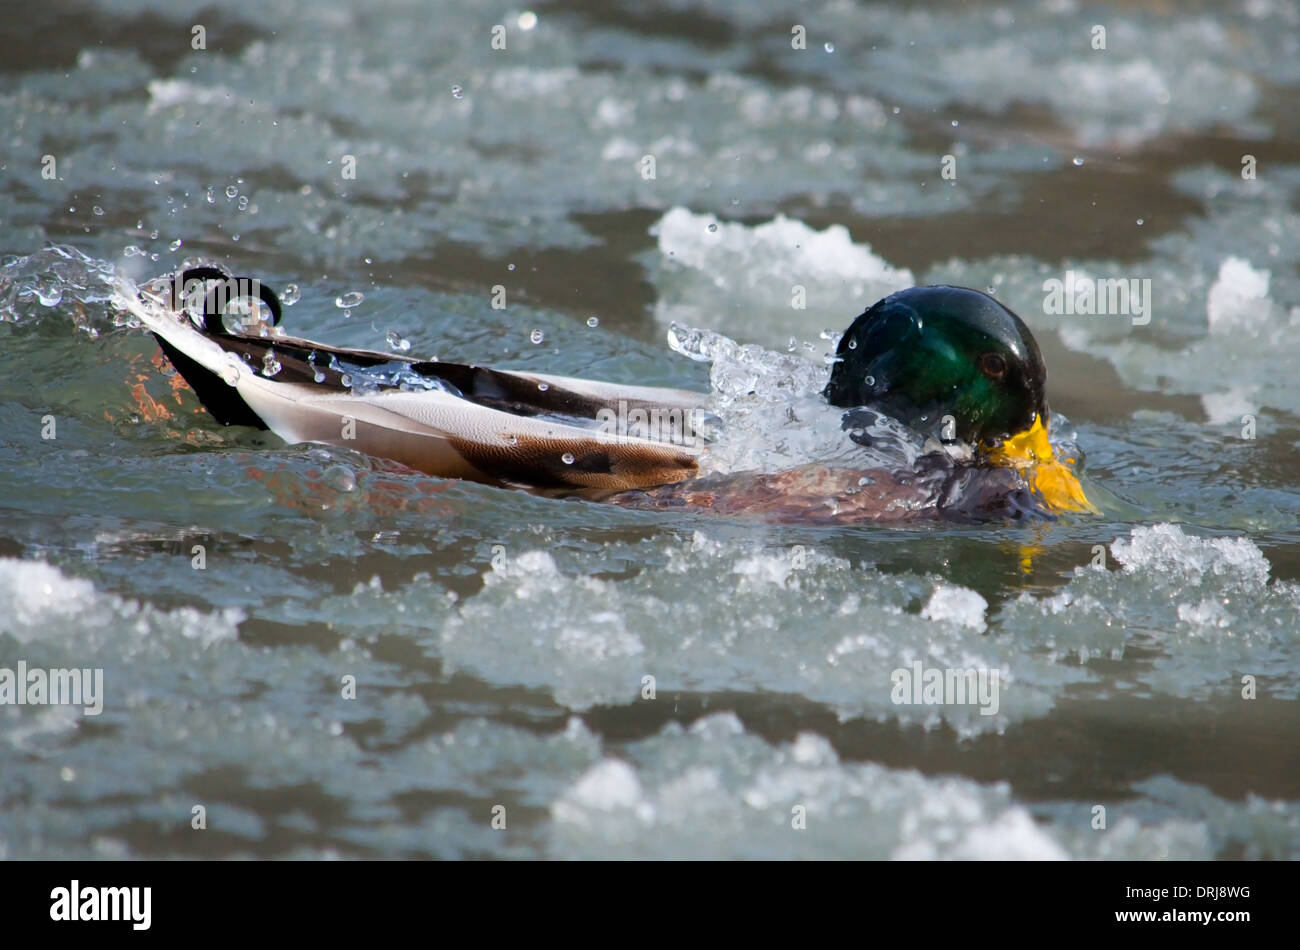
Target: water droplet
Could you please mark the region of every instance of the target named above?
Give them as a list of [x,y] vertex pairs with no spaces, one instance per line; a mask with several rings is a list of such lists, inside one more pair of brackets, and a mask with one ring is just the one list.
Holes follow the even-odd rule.
[[344,387],[350,388],[353,381],[351,375],[346,373],[341,375],[340,382]]
[[123,250],[123,256],[127,257],[143,256],[147,253],[137,246],[135,245],[126,245]]
[[1144,220],[1143,218],[1139,218],[1137,219],[1136,220],[1136,225],[1140,227],[1144,225]]
[[590,316],[586,322],[588,327],[592,328],[596,328],[599,324],[599,319],[594,316]]
[[524,11],[518,15],[517,23],[520,29],[524,31],[531,31],[537,25],[538,19],[537,15],[531,11]]
[[364,300],[364,293],[357,291],[348,292],[336,297],[335,303],[337,308],[348,310],[360,305]]
[[56,285],[43,286],[39,284],[35,287],[35,292],[38,300],[43,306],[50,307],[56,306],[62,301],[62,289]]
[[539,390],[543,392],[549,390],[549,384],[543,382],[538,384]]
[[351,469],[346,466],[340,464],[331,466],[322,473],[321,481],[328,486],[341,493],[348,493],[356,490],[357,486],[355,475]]
[[284,287],[280,297],[281,303],[286,306],[293,306],[300,298],[300,291],[297,283],[290,283]]
[[850,339],[847,344],[848,348],[851,350],[856,349],[857,347],[856,339]]
[[225,188],[225,194],[227,198],[234,199],[238,194],[238,188],[234,185],[230,185]]
[[402,337],[396,330],[390,330],[386,335],[386,340],[389,346],[394,349],[403,352],[410,350],[410,342]]
[[571,465],[575,462],[575,458],[573,454],[565,451],[561,457],[564,464]]
[[276,358],[273,350],[268,350],[264,357],[262,371],[265,376],[269,377],[273,377],[281,371],[282,367]]
[[533,329],[530,334],[530,339],[533,344],[542,344],[544,337],[543,331],[539,329]]
[[103,208],[97,205],[92,207],[92,213],[96,216],[103,216],[105,212]]
[[708,232],[717,232],[719,226],[715,223],[710,223],[708,226]]
[[833,43],[828,42],[824,44],[824,48],[827,53],[833,53],[835,49]]
[[210,204],[215,203],[215,195],[213,187],[209,186],[206,191],[206,201]]
[[458,100],[463,98],[464,92],[462,86],[455,84],[451,88],[452,96]]
[[178,238],[169,243],[169,250],[174,252],[178,250],[182,247],[183,243],[182,239]]
[[1082,166],[1084,163],[1084,158],[1076,156],[1072,160],[1072,164],[1076,166]]
[[873,388],[875,385],[875,378],[871,375],[866,375],[864,378],[864,384],[869,388]]
[[249,205],[249,200],[247,196],[241,195],[238,199],[237,205],[240,211],[246,211]]
[[512,263],[509,263],[507,269],[512,272],[516,269],[516,265]]

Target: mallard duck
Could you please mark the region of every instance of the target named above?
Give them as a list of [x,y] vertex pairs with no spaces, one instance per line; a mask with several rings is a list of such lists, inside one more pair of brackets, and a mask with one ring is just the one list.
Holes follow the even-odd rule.
[[[229,276],[214,268],[196,268],[148,288],[136,314],[217,422],[269,429],[289,443],[313,442],[348,447],[434,476],[457,478],[557,495],[580,495],[637,507],[701,507],[729,513],[756,512],[788,520],[877,521],[933,516],[978,517],[1094,511],[1073,472],[1055,456],[1048,438],[1050,419],[1045,393],[1046,370],[1036,342],[1023,321],[999,301],[972,289],[944,286],[916,287],[887,296],[859,316],[840,340],[824,399],[844,411],[846,438],[861,438],[860,414],[884,414],[907,426],[940,425],[938,444],[966,447],[966,453],[930,450],[906,471],[864,471],[838,466],[807,466],[783,472],[701,475],[700,460],[707,443],[698,415],[706,395],[681,389],[635,386],[437,361],[377,351],[341,348],[283,334],[278,297],[258,282]],[[614,416],[655,425],[627,428],[605,424]]]

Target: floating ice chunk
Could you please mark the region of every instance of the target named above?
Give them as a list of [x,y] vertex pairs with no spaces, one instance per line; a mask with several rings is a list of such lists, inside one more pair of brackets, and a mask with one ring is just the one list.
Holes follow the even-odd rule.
[[778,214],[772,221],[751,227],[739,223],[719,222],[714,215],[693,213],[681,206],[670,209],[650,232],[658,237],[660,251],[682,266],[715,273],[720,282],[758,285],[765,276],[803,275],[816,278],[829,277],[862,282],[874,279],[910,285],[912,273],[905,269],[895,269],[865,245],[854,244],[846,227],[834,224],[822,231],[814,230],[802,222]]
[[201,84],[181,79],[155,79],[149,81],[147,87],[149,98],[146,114],[154,114],[160,111],[179,106],[191,106],[201,108],[227,105],[232,99],[232,93],[230,89],[220,84],[208,83]]
[[791,754],[795,762],[805,766],[825,766],[834,763],[837,759],[833,747],[826,738],[815,733],[804,732],[798,735],[791,749]]
[[3,558],[0,562],[0,601],[13,606],[0,616],[0,635],[7,634],[24,643],[39,641],[75,641],[89,650],[124,627],[141,635],[171,632],[206,645],[217,641],[234,639],[245,614],[239,608],[226,608],[209,615],[190,606],[166,611],[112,594],[98,591],[90,580],[67,576],[60,568],[42,562]]
[[40,624],[59,617],[72,618],[84,610],[93,602],[95,594],[94,584],[87,580],[67,577],[58,568],[43,562],[5,559],[0,561],[0,601],[8,604],[9,621],[8,632],[16,634],[20,640],[30,639],[19,631],[33,635]]
[[673,722],[656,735],[627,748],[627,760],[606,758],[575,781],[551,806],[550,854],[568,857],[706,857],[895,858],[1060,859],[1068,856],[1049,829],[1039,827],[1026,809],[1012,802],[1006,786],[984,786],[964,779],[936,778],[868,763],[841,762],[826,738],[802,733],[793,743],[770,744],[740,727],[733,713],[706,716],[687,731]]
[[1135,783],[1134,790],[1144,797],[1137,800],[1140,814],[1172,811],[1185,818],[1185,823],[1208,836],[1211,853],[1219,851],[1226,845],[1237,844],[1238,857],[1248,860],[1296,860],[1300,855],[1300,812],[1291,801],[1272,800],[1250,793],[1243,802],[1226,801],[1201,786],[1185,783],[1166,774]]
[[1059,663],[1076,656],[1083,665],[1095,658],[1120,658],[1131,639],[1139,638],[1150,659],[1123,678],[1129,682],[1111,684],[1118,690],[1138,689],[1178,697],[1234,694],[1242,687],[1233,669],[1267,678],[1270,696],[1287,699],[1300,693],[1295,632],[1300,623],[1300,585],[1280,580],[1269,581],[1270,565],[1258,547],[1247,538],[1204,538],[1188,535],[1176,524],[1132,528],[1129,538],[1119,538],[1110,546],[1119,570],[1088,566],[1080,568],[1065,590],[1046,598],[1025,594],[1003,606],[995,619],[995,629],[1010,633],[1023,649],[1043,652]]
[[757,554],[751,557],[743,558],[736,562],[732,569],[733,573],[741,576],[746,586],[752,587],[768,585],[786,587],[791,578],[794,562],[791,557],[767,554]]
[[492,570],[495,576],[517,578],[532,576],[544,578],[558,576],[558,569],[552,556],[547,552],[539,550],[524,551],[515,558],[505,558],[492,561]]
[[[937,826],[937,831],[927,834],[914,824],[908,824],[908,840],[889,856],[897,860],[1069,860],[1069,855],[1049,834],[1037,826],[1027,811],[1018,807],[1001,812],[990,819],[982,815],[979,800],[953,789],[947,797],[923,803],[918,807],[925,810],[925,821]],[[960,821],[971,825],[955,838],[949,829]],[[914,816],[910,811],[904,818],[910,822]],[[926,805],[938,805],[938,809],[926,809]]]
[[[659,237],[659,250],[670,255],[681,265],[702,270],[721,263],[734,251],[781,267],[809,274],[862,280],[867,278],[897,279],[908,270],[894,270],[866,244],[854,244],[845,225],[832,225],[820,232],[780,214],[766,224],[749,226],[719,221],[713,214],[694,214],[684,207],[670,208],[651,232]],[[714,237],[706,237],[708,225],[719,225]],[[747,278],[752,284],[762,277],[751,272]]]
[[634,808],[642,803],[643,796],[640,782],[635,770],[624,761],[607,758],[598,763],[582,776],[567,794],[555,804],[556,820],[582,822],[582,809],[593,809],[607,812],[619,808]]
[[27,749],[38,744],[41,740],[65,736],[77,729],[83,721],[86,707],[71,705],[35,706],[36,715],[25,717],[16,724],[7,724],[0,732],[6,742],[18,749]]
[[1239,422],[1244,415],[1256,413],[1258,409],[1257,399],[1254,388],[1241,387],[1232,389],[1227,392],[1203,394],[1201,399],[1209,424],[1214,425],[1225,425]]
[[810,337],[829,325],[841,329],[855,313],[889,293],[914,284],[910,270],[895,268],[864,244],[854,244],[846,227],[834,224],[821,232],[780,214],[768,222],[751,227],[674,206],[650,230],[658,239],[660,257],[655,278],[661,292],[656,314],[660,320],[714,328],[722,332],[770,344],[787,341],[793,329]]
[[[441,625],[438,652],[449,671],[467,671],[491,683],[544,690],[571,710],[642,702],[644,677],[652,673],[659,696],[676,690],[790,693],[827,705],[843,718],[862,717],[932,729],[946,723],[961,737],[1001,730],[1013,723],[1044,714],[1065,684],[1090,678],[1086,671],[1029,653],[1002,638],[973,636],[985,619],[986,605],[974,592],[955,587],[934,602],[944,608],[942,621],[923,618],[912,604],[930,600],[939,581],[910,574],[888,574],[812,548],[772,548],[696,535],[685,544],[675,537],[608,543],[599,562],[637,566],[625,576],[597,577],[556,568],[549,552],[530,552],[486,573],[484,589],[460,602]],[[895,701],[892,671],[920,661],[926,668],[996,670],[1003,685],[997,715],[985,715],[979,703],[921,704]],[[737,596],[719,597],[717,590],[735,591]]]
[[556,640],[556,649],[576,654],[588,659],[601,660],[612,657],[625,657],[644,653],[644,645],[636,635],[628,632],[620,615],[609,611],[594,614],[584,620],[581,626],[568,626],[560,631]]
[[981,633],[987,628],[985,613],[988,607],[987,601],[979,593],[964,587],[945,584],[940,584],[934,591],[921,613],[922,617],[932,620],[953,622],[961,626],[969,627]]
[[1248,538],[1202,538],[1186,535],[1177,524],[1159,524],[1149,527],[1134,528],[1129,539],[1118,538],[1110,547],[1125,573],[1148,572],[1165,578],[1180,577],[1192,583],[1199,583],[1207,575],[1213,575],[1229,586],[1244,588],[1262,588],[1267,582],[1271,567],[1258,547]]
[[1221,263],[1217,279],[1208,292],[1207,310],[1210,332],[1215,333],[1228,333],[1256,328],[1266,324],[1270,316],[1269,287],[1270,271],[1253,268],[1248,261],[1230,255]]
[[689,734],[711,741],[724,741],[729,738],[742,735],[745,731],[742,721],[732,712],[720,712],[702,718],[693,724],[689,730]]

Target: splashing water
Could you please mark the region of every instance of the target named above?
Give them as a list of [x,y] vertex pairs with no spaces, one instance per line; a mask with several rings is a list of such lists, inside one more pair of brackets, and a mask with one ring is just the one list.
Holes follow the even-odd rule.
[[121,277],[111,263],[92,258],[70,247],[53,244],[27,256],[7,256],[0,260],[0,322],[18,322],[39,317],[39,308],[57,308],[72,313],[75,325],[94,336],[99,335],[87,308],[109,302]]
[[[741,344],[717,332],[672,323],[667,336],[672,350],[693,360],[710,363],[710,394],[701,414],[710,422],[703,433],[711,440],[699,461],[702,476],[727,476],[743,472],[772,474],[807,469],[808,478],[797,477],[793,485],[816,485],[829,511],[836,514],[854,495],[873,496],[879,490],[872,472],[903,473],[916,492],[902,506],[917,510],[941,506],[954,513],[986,507],[1005,495],[1014,509],[1034,510],[1006,494],[1014,488],[1027,489],[1022,476],[1003,469],[973,465],[975,449],[963,441],[941,441],[937,417],[916,429],[878,411],[861,407],[848,410],[828,404],[821,395],[836,359],[833,352],[841,335],[827,330],[820,335],[828,348],[818,363],[801,354],[816,354],[817,345],[792,339],[785,354],[754,344]],[[1058,453],[1080,470],[1083,462],[1073,427],[1063,415],[1053,414],[1050,440]]]
[[443,392],[460,397],[463,395],[458,388],[442,379],[421,373],[409,363],[399,360],[374,366],[361,366],[331,356],[331,368],[343,371],[342,383],[356,394],[372,394],[385,389],[395,389],[405,392]]
[[796,353],[781,353],[755,344],[741,344],[717,332],[673,324],[668,333],[669,346],[676,352],[696,361],[709,362],[711,391],[705,409],[719,419],[718,435],[700,463],[705,472],[778,471],[817,463],[846,468],[908,467],[923,453],[939,446],[927,444],[925,437],[882,414],[864,412],[854,419],[856,428],[846,431],[843,409],[829,405],[821,396],[835,358],[828,352],[819,364]]

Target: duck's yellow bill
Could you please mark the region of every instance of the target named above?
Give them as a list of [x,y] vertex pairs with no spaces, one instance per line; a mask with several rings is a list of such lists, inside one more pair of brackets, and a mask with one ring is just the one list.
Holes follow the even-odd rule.
[[1077,478],[1069,468],[1055,457],[1048,436],[1048,432],[1040,416],[1036,415],[1032,426],[1027,430],[1004,440],[1001,445],[991,451],[988,457],[994,464],[1021,469],[1030,488],[1039,493],[1054,512],[1098,512],[1085,495]]

